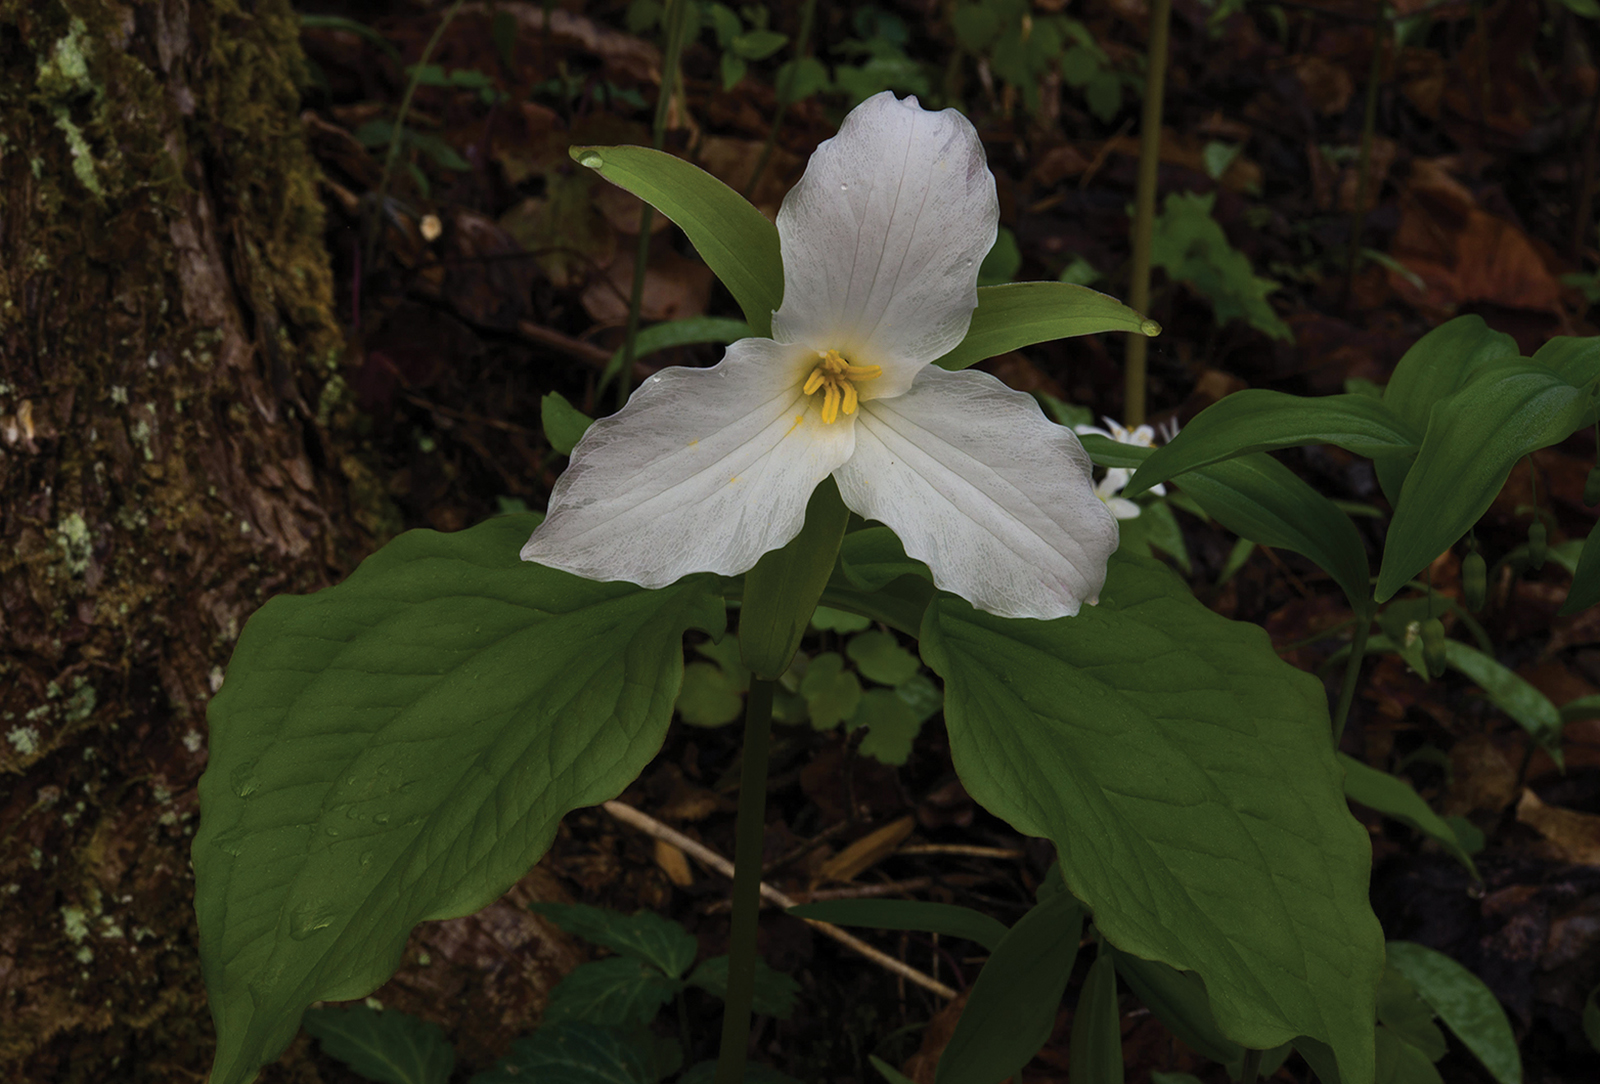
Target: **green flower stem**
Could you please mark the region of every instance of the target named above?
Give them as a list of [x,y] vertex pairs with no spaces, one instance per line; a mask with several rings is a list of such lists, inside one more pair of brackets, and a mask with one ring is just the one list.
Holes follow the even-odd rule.
[[1361,666],[1366,650],[1372,618],[1371,613],[1364,609],[1356,614],[1353,637],[1339,699],[1332,725],[1332,736],[1334,747],[1338,748],[1352,704]]
[[748,695],[742,755],[741,782],[737,824],[728,974],[723,1029],[714,1084],[741,1084],[749,1041],[756,960],[768,763],[774,681],[753,677]]
[[1255,1084],[1260,1075],[1260,1068],[1264,1052],[1258,1049],[1246,1049],[1239,1079],[1243,1084]]
[[[662,79],[653,124],[653,148],[659,151],[663,148],[668,113],[678,80],[685,27],[690,6],[688,0],[667,0],[663,17],[666,35],[662,66]],[[655,210],[647,201],[642,208],[623,350],[623,363],[618,377],[617,402],[619,408],[626,404],[632,389],[633,362]]]
[[[1143,315],[1148,315],[1150,296],[1150,271],[1161,136],[1164,88],[1171,6],[1170,0],[1152,0],[1151,17],[1133,232],[1133,264],[1128,306]],[[1131,429],[1143,423],[1146,416],[1146,377],[1148,342],[1146,334],[1130,334],[1125,357],[1124,421]]]

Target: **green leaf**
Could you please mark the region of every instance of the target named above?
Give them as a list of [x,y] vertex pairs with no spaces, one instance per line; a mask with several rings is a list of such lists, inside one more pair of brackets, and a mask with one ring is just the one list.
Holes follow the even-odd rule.
[[654,1064],[656,1048],[648,1032],[641,1034],[580,1021],[565,1021],[546,1025],[512,1044],[510,1052],[490,1069],[474,1076],[469,1084],[526,1084],[529,1080],[542,1084],[656,1084],[660,1077]]
[[455,534],[409,531],[369,558],[343,583],[310,596],[273,598],[249,620],[235,650],[223,689],[210,705],[210,763],[200,782],[201,824],[193,849],[202,964],[218,1036],[213,1084],[241,1084],[288,1044],[310,1002],[364,997],[390,976],[415,923],[470,914],[499,897],[543,855],[564,812],[610,799],[635,778],[662,745],[682,670],[681,636],[691,626],[720,631],[724,605],[699,576],[655,592],[624,583],[596,583],[517,559],[536,517],[507,515]]
[[323,1052],[349,1066],[356,1073],[380,1084],[446,1084],[454,1066],[455,1054],[439,1026],[395,1010],[375,1010],[360,1004],[344,1009],[320,1008],[309,1010],[304,1017],[305,1030],[320,1042]]
[[541,398],[541,423],[547,439],[558,454],[569,455],[592,423],[592,419],[574,407],[559,393],[549,392]]
[[1561,706],[1560,713],[1563,724],[1581,719],[1600,718],[1600,694],[1593,694],[1574,699]]
[[1560,745],[1563,724],[1559,711],[1547,697],[1524,679],[1482,652],[1459,641],[1449,640],[1446,644],[1446,662],[1482,687],[1493,703],[1522,726],[1550,755],[1559,767],[1562,761]]
[[910,755],[915,738],[920,731],[922,720],[895,690],[876,688],[865,692],[857,709],[850,721],[849,730],[866,727],[868,731],[858,749],[861,755],[872,757],[882,763],[897,766],[904,765]]
[[744,704],[741,691],[721,667],[706,662],[691,662],[686,665],[681,688],[675,704],[675,711],[689,725],[711,728],[724,726],[739,718]]
[[1114,298],[1082,286],[1059,282],[1031,282],[979,287],[978,304],[965,339],[935,363],[949,370],[964,369],[978,362],[1029,345],[1069,337],[1111,331],[1131,332],[1154,336],[1160,333],[1160,327]]
[[1072,1021],[1069,1054],[1070,1066],[1069,1073],[1072,1084],[1121,1084],[1124,1078],[1121,1042],[1120,1014],[1117,996],[1115,969],[1112,954],[1102,951],[1088,971]]
[[703,259],[734,296],[755,336],[771,335],[771,315],[782,303],[784,279],[776,227],[738,193],[696,166],[661,151],[635,146],[573,147],[569,152],[576,161],[649,203],[682,229]]
[[807,56],[786,61],[777,71],[774,82],[779,101],[786,105],[791,105],[806,99],[828,87],[830,80],[826,66],[816,58]]
[[[635,338],[634,358],[637,359],[662,350],[681,346],[705,343],[731,343],[754,334],[748,322],[720,317],[698,316],[654,324],[638,332]],[[625,349],[619,348],[609,359],[600,379],[599,387],[602,391],[619,375],[625,363]]]
[[1417,993],[1405,975],[1389,963],[1378,986],[1376,1008],[1378,1020],[1401,1038],[1424,1054],[1430,1062],[1438,1062],[1449,1049],[1443,1034],[1433,1022],[1435,1014],[1431,1008]]
[[1388,962],[1407,979],[1418,994],[1501,1084],[1522,1084],[1522,1069],[1517,1043],[1510,1024],[1499,1002],[1479,978],[1448,956],[1417,943],[1399,940],[1387,942]]
[[788,35],[770,30],[753,30],[734,37],[730,43],[732,50],[743,59],[750,61],[758,61],[766,59],[779,50],[788,40]]
[[1582,1024],[1584,1032],[1591,1045],[1596,1051],[1600,1053],[1600,984],[1587,997],[1582,1016]]
[[1573,615],[1600,602],[1600,528],[1591,531],[1584,541],[1575,572],[1565,601],[1559,612],[1561,616]]
[[1078,950],[1083,921],[1082,909],[1068,893],[1058,893],[1041,900],[1006,934],[982,969],[935,1071],[935,1084],[995,1084],[1018,1072],[1047,1041]]
[[1391,1029],[1380,1025],[1375,1032],[1375,1069],[1374,1084],[1443,1084],[1442,1078],[1427,1055]]
[[831,631],[847,633],[864,630],[871,625],[870,619],[860,615],[819,605],[814,612],[810,622],[812,627],[819,631]]
[[1382,934],[1366,900],[1371,844],[1346,807],[1321,682],[1279,660],[1261,628],[1222,619],[1202,606],[1173,574],[1155,562],[1118,555],[1113,558],[1099,605],[1056,621],[1008,621],[978,612],[959,599],[940,597],[926,611],[921,646],[923,657],[945,681],[945,717],[954,763],[970,795],[1023,833],[1052,839],[1071,891],[1092,909],[1098,927],[1116,948],[1201,976],[1223,1034],[1248,1047],[1268,1049],[1303,1033],[1330,1043],[1353,1081],[1370,1076],[1374,987],[1382,967]]
[[[756,961],[754,989],[752,1007],[755,1012],[787,1020],[792,1014],[798,1000],[800,989],[799,984],[790,976],[771,967],[758,957]],[[729,956],[721,955],[704,960],[695,970],[688,981],[720,998],[726,999]]]
[[1479,876],[1472,858],[1448,823],[1438,816],[1405,780],[1375,769],[1340,752],[1338,758],[1345,771],[1344,792],[1349,799],[1406,824],[1439,843],[1454,857],[1463,864],[1476,880]]
[[995,241],[979,267],[978,282],[979,287],[1009,283],[1015,278],[1021,266],[1022,256],[1014,234],[1010,229],[1002,226],[998,229]]
[[552,990],[544,1018],[545,1024],[566,1020],[580,1020],[593,1024],[615,1026],[648,1025],[681,988],[680,980],[663,975],[661,971],[637,958],[618,956],[581,964],[561,980]]
[[1416,461],[1407,473],[1387,536],[1376,592],[1377,601],[1384,601],[1458,540],[1489,507],[1520,457],[1563,440],[1591,416],[1590,396],[1540,364],[1508,359],[1482,366],[1464,387],[1434,405]]
[[891,1084],[915,1084],[910,1079],[875,1055],[869,1055],[869,1063]]
[[855,715],[862,696],[862,688],[855,674],[843,669],[843,658],[835,652],[824,652],[812,658],[799,689],[805,700],[812,725],[817,730],[830,730]]
[[931,582],[931,574],[926,565],[907,556],[898,537],[888,527],[876,527],[854,531],[846,535],[841,547],[839,568],[847,582],[866,591],[876,591],[903,575],[919,576]]
[[918,659],[899,644],[898,640],[890,633],[873,630],[861,633],[851,638],[846,647],[847,654],[856,664],[862,675],[873,681],[886,685],[898,685],[913,676],[919,669]]
[[1422,624],[1430,618],[1440,616],[1446,607],[1442,602],[1423,597],[1393,601],[1378,614],[1377,621],[1391,647],[1402,659],[1412,671],[1428,681],[1431,677],[1423,652],[1421,637]]
[[1179,971],[1163,963],[1143,959],[1113,949],[1117,973],[1141,1001],[1184,1043],[1204,1056],[1227,1065],[1241,1062],[1244,1055],[1243,1048],[1222,1034],[1216,1023],[1204,983],[1193,973]]
[[698,950],[698,941],[679,924],[652,911],[640,910],[631,915],[590,905],[537,902],[528,905],[528,909],[549,919],[566,932],[625,956],[648,963],[672,978],[678,978],[693,962]]
[[846,899],[815,902],[789,908],[787,913],[802,918],[823,921],[837,925],[926,932],[969,940],[993,953],[1009,931],[1001,922],[981,912],[957,905],[923,901],[877,899]]
[[1248,389],[1231,394],[1201,412],[1168,444],[1156,450],[1125,488],[1123,495],[1131,498],[1181,473],[1244,454],[1312,444],[1334,444],[1365,457],[1414,452],[1421,441],[1420,433],[1412,432],[1381,403],[1366,396],[1349,394],[1306,398],[1260,389]]
[[1238,317],[1268,336],[1292,341],[1292,334],[1270,305],[1265,296],[1277,288],[1277,283],[1255,276],[1248,256],[1233,247],[1211,213],[1216,196],[1215,192],[1203,195],[1195,193],[1169,193],[1165,199],[1161,215],[1156,219],[1151,244],[1152,265],[1163,267],[1173,279],[1187,282],[1211,302],[1218,325]]
[[808,499],[802,530],[783,547],[765,553],[744,576],[738,638],[741,661],[755,676],[775,681],[789,669],[835,567],[851,513],[844,504],[833,477],[824,477]]
[[1459,390],[1479,368],[1494,361],[1519,358],[1520,352],[1512,336],[1491,330],[1479,315],[1470,315],[1456,318],[1434,329],[1420,339],[1403,355],[1383,392],[1383,402],[1410,430],[1426,432],[1431,410],[1437,402]]

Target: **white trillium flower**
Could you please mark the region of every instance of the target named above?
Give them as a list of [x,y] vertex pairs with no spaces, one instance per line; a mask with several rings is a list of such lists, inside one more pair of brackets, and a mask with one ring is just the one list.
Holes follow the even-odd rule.
[[929,364],[962,341],[977,303],[976,274],[997,233],[998,203],[980,140],[971,124],[953,109],[933,113],[884,91],[848,114],[837,136],[821,144],[776,218],[786,285],[782,305],[772,316],[773,337],[738,340],[711,369],[669,368],[644,381],[624,408],[590,427],[552,493],[547,517],[520,553],[523,558],[594,579],[663,587],[692,572],[738,575],[800,533],[811,492],[831,473],[848,507],[895,530],[908,554],[928,564],[937,585],[1000,617],[1050,618],[1075,614],[1083,602],[1095,603],[1118,538],[1115,521],[1094,492],[1090,460],[1073,433],[1048,421],[1032,398],[979,371],[948,371]]
[[[1126,468],[1108,468],[1103,478],[1095,487],[1096,496],[1103,502],[1118,520],[1136,519],[1141,513],[1140,505],[1119,495],[1134,473]],[[1157,430],[1148,425],[1141,425],[1131,430],[1110,418],[1103,416],[1106,428],[1084,424],[1076,425],[1075,432],[1079,435],[1095,434],[1121,443],[1150,448],[1154,447]],[[1159,433],[1164,443],[1168,443],[1176,436],[1178,429],[1176,420],[1171,420],[1169,431],[1165,423]],[[1165,484],[1157,484],[1147,491],[1157,496],[1166,496]]]

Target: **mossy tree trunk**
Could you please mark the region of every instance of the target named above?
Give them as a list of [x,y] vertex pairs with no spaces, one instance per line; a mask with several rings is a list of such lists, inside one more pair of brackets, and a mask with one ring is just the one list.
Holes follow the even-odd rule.
[[0,1076],[13,1080],[201,1080],[210,1060],[211,1029],[199,977],[188,853],[196,816],[194,784],[206,761],[204,712],[243,620],[271,593],[315,588],[340,575],[371,542],[356,525],[347,475],[359,475],[327,418],[343,404],[316,170],[304,146],[298,116],[297,19],[285,0],[0,0],[0,914]]

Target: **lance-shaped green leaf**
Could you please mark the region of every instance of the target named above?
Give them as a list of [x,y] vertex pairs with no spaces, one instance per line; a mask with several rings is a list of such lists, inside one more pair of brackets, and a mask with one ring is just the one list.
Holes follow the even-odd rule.
[[1488,655],[1459,641],[1446,640],[1446,662],[1483,688],[1491,701],[1515,720],[1547,751],[1559,767],[1562,761],[1560,745],[1563,722],[1560,712],[1549,698],[1524,679]]
[[1600,602],[1600,528],[1590,532],[1583,544],[1566,600],[1558,613],[1564,616],[1575,614]]
[[1140,333],[1152,337],[1160,333],[1160,326],[1112,297],[1079,285],[1045,281],[978,287],[978,302],[966,338],[956,347],[934,363],[953,371],[1022,347],[1063,338],[1110,331]]
[[962,938],[980,945],[991,952],[995,951],[1007,933],[1007,927],[992,917],[963,906],[924,901],[857,899],[824,901],[804,904],[789,909],[787,913],[801,918],[823,921],[843,926],[861,926],[881,929],[912,930]]
[[[1367,606],[1369,569],[1364,545],[1348,515],[1278,461],[1263,453],[1252,453],[1197,469],[1172,480],[1221,525],[1253,543],[1292,550],[1310,558],[1332,576],[1358,610]],[[1111,467],[1138,467],[1156,453],[1151,449],[1117,442],[1091,434],[1080,438],[1096,465]]]
[[[635,341],[634,358],[639,358],[655,352],[679,346],[713,343],[724,344],[755,335],[749,324],[743,321],[719,317],[700,316],[657,323],[638,332]],[[626,357],[625,349],[619,348],[609,359],[600,379],[599,387],[603,390],[621,371]]]
[[1439,843],[1477,879],[1478,873],[1472,858],[1448,823],[1438,816],[1405,780],[1375,769],[1340,752],[1338,758],[1345,771],[1344,790],[1348,798],[1408,825]]
[[1415,991],[1485,1066],[1501,1084],[1522,1084],[1522,1069],[1517,1042],[1503,1008],[1482,980],[1448,956],[1422,945],[1406,941],[1390,941],[1387,946],[1388,962],[1407,979]]
[[1547,341],[1532,357],[1532,361],[1545,365],[1567,382],[1581,388],[1589,387],[1600,378],[1600,336],[1584,337],[1572,337],[1560,336]]
[[739,304],[755,336],[770,336],[772,314],[781,304],[785,287],[777,228],[738,193],[697,166],[664,152],[639,146],[572,147],[569,152],[576,161],[647,202],[681,228],[702,258]]
[[446,1084],[454,1067],[455,1053],[438,1025],[395,1010],[375,1010],[363,1004],[342,1009],[324,1008],[312,1010],[305,1015],[305,1029],[320,1042],[323,1052],[341,1061],[365,1078],[383,1084]]
[[1181,473],[1245,454],[1311,444],[1334,444],[1367,458],[1414,452],[1421,440],[1421,431],[1414,431],[1377,400],[1366,395],[1350,394],[1308,398],[1260,389],[1247,389],[1228,396],[1202,411],[1168,444],[1160,448],[1142,465],[1123,492],[1131,498]]
[[1371,1077],[1374,990],[1383,965],[1382,934],[1366,900],[1371,844],[1344,804],[1341,771],[1327,740],[1329,718],[1322,683],[1279,660],[1262,629],[1222,619],[1202,606],[1172,573],[1148,560],[1117,555],[1098,605],[1056,621],[1006,621],[978,612],[958,599],[939,597],[924,618],[921,653],[946,682],[946,725],[957,770],[972,796],[1025,834],[1048,837],[1056,844],[1065,880],[1112,944],[1126,952],[1200,975],[1218,1024],[1230,1040],[1267,1050],[1304,1033],[1332,1046],[1350,1082]]
[[[1413,431],[1425,432],[1433,404],[1459,389],[1479,367],[1493,361],[1520,357],[1518,346],[1509,335],[1491,330],[1478,315],[1455,318],[1419,339],[1400,360],[1383,394],[1383,403]],[[1391,504],[1397,503],[1410,465],[1410,456],[1384,458],[1375,464],[1380,483]]]
[[1072,1084],[1122,1084],[1124,1077],[1121,1043],[1120,1014],[1116,989],[1116,976],[1112,954],[1102,951],[1091,967],[1084,983],[1071,1025],[1069,1067]]
[[935,1071],[935,1084],[996,1084],[1019,1071],[1047,1041],[1079,947],[1083,921],[1082,908],[1067,892],[1058,892],[1043,899],[1010,929],[981,971]]
[[219,1038],[213,1084],[246,1082],[291,1040],[308,1003],[362,997],[389,977],[416,922],[469,914],[496,899],[544,853],[564,812],[615,797],[657,752],[667,728],[682,672],[681,635],[691,625],[719,633],[724,607],[698,577],[655,592],[624,583],[596,583],[517,559],[535,517],[505,516],[456,534],[410,531],[367,560],[345,583],[310,596],[275,598],[249,619],[235,651],[225,685],[210,707],[211,759],[200,786],[202,820],[193,851],[203,970]]
[[1377,601],[1385,601],[1464,534],[1492,503],[1519,457],[1561,441],[1594,415],[1590,393],[1574,386],[1543,365],[1514,359],[1482,365],[1460,390],[1434,404],[1420,450],[1404,482],[1388,533],[1376,591]]

